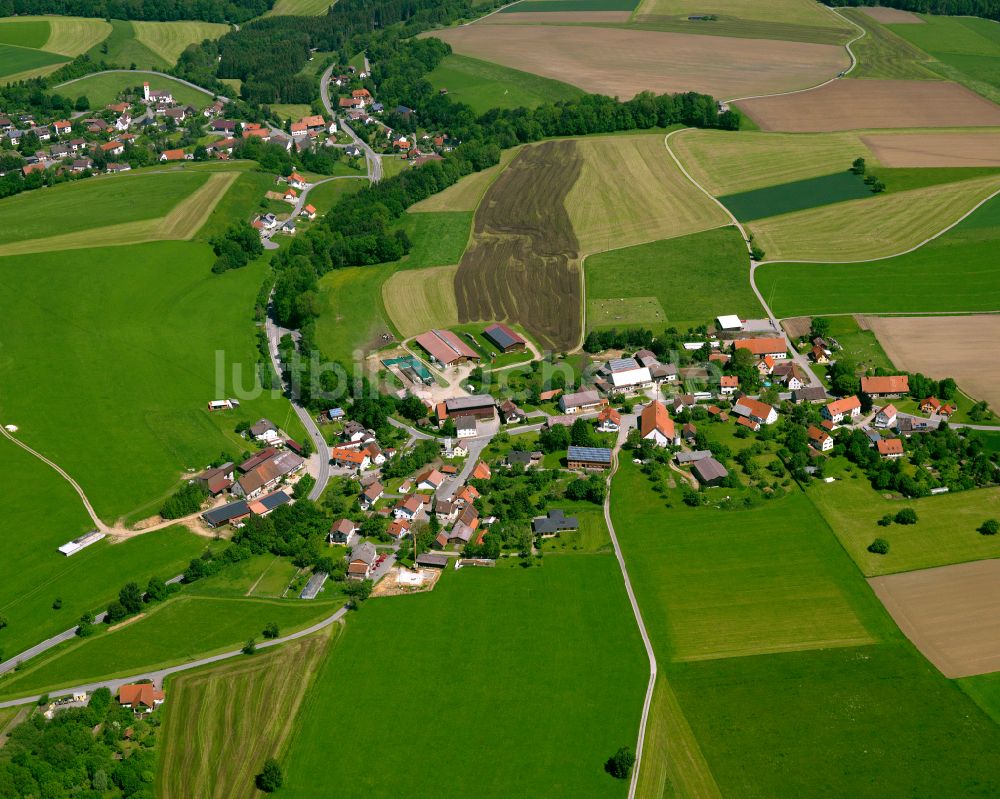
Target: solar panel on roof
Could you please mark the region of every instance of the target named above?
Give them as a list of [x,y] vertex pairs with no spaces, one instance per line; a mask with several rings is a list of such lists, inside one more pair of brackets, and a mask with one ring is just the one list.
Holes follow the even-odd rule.
[[568,450],[568,460],[573,461],[577,460],[581,461],[604,462],[611,462],[611,450],[606,448],[585,447],[577,446],[570,446]]

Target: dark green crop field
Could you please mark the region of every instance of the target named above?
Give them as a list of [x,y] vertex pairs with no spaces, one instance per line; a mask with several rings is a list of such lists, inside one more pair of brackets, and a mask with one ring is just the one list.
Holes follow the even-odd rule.
[[870,197],[871,193],[861,177],[848,171],[836,173],[725,196],[719,198],[740,222],[745,222],[849,200]]

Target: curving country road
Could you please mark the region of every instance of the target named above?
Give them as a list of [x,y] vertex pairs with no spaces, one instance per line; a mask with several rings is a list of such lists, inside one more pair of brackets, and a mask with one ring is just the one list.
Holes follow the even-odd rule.
[[657,664],[654,651],[639,608],[630,580],[626,564],[613,523],[610,509],[612,480],[618,468],[621,449],[627,438],[629,430],[636,425],[637,417],[633,414],[622,416],[617,440],[612,453],[612,466],[607,478],[607,488],[603,508],[605,520],[624,581],[626,590],[632,609],[649,661],[650,675],[644,699],[635,753],[635,761],[629,786],[628,797],[634,799],[637,787],[642,758],[644,742],[649,713],[657,676]]
[[[46,694],[51,698],[70,696],[76,693],[90,693],[105,686],[115,693],[120,686],[142,680],[151,680],[156,686],[162,686],[164,679],[170,675],[209,665],[244,655],[241,650],[233,650],[186,663],[120,678],[110,679],[52,691]],[[342,618],[351,607],[345,604],[330,616],[311,626],[285,636],[257,644],[257,650],[265,649],[292,641],[310,635],[328,627]],[[42,695],[35,695],[0,702],[0,708],[6,708],[29,704],[36,704]]]
[[368,176],[371,183],[378,183],[383,177],[381,158],[369,145],[356,134],[343,117],[338,117],[330,99],[329,84],[333,68],[333,64],[323,72],[320,82],[321,99],[327,112],[332,118],[337,119],[342,130],[350,136],[355,145],[364,152],[368,167]]
[[158,76],[177,82],[205,94],[210,98],[217,98],[227,104],[231,99],[225,96],[216,94],[212,91],[186,80],[166,73],[150,70],[109,69],[91,73],[59,84],[52,88],[57,89],[67,86],[96,75],[119,73],[142,74]]

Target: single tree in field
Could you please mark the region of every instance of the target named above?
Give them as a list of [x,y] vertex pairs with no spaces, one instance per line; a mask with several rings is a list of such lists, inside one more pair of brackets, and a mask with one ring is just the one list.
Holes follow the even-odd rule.
[[256,653],[256,642],[254,638],[250,638],[246,643],[242,649],[242,653],[246,655],[252,655]]
[[279,628],[276,622],[271,621],[263,628],[263,636],[267,639],[274,639],[279,637]]
[[884,538],[878,537],[867,547],[868,551],[874,554],[884,555],[889,552],[889,542]]
[[983,535],[996,535],[1000,530],[1000,521],[994,518],[992,518],[985,521],[977,530]]
[[864,175],[866,171],[866,162],[863,157],[859,157],[852,162],[851,172],[857,175]]
[[269,758],[264,764],[262,771],[256,776],[255,781],[257,788],[264,792],[270,793],[280,788],[283,783],[283,776],[279,763],[273,758]]
[[918,520],[916,512],[911,508],[904,508],[896,513],[894,519],[897,524],[904,525],[909,525],[916,524]]
[[140,611],[143,603],[143,592],[137,583],[133,582],[129,582],[119,591],[119,601],[129,615]]
[[635,761],[635,755],[630,747],[623,746],[611,757],[608,760],[605,765],[605,770],[614,777],[618,779],[627,779],[630,774]]

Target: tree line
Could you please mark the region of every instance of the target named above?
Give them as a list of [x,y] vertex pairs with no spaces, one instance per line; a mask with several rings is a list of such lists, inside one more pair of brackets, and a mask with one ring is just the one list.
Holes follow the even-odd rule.
[[[994,20],[1000,20],[1000,1],[996,0],[879,0],[879,5],[919,13],[943,15],[976,16]],[[827,5],[835,7],[854,7],[871,5],[870,0],[821,0]]]
[[193,20],[221,23],[229,22],[241,23],[263,14],[273,7],[274,0],[214,0],[210,3],[203,0],[0,0],[0,16],[51,14],[111,19],[160,21]]

